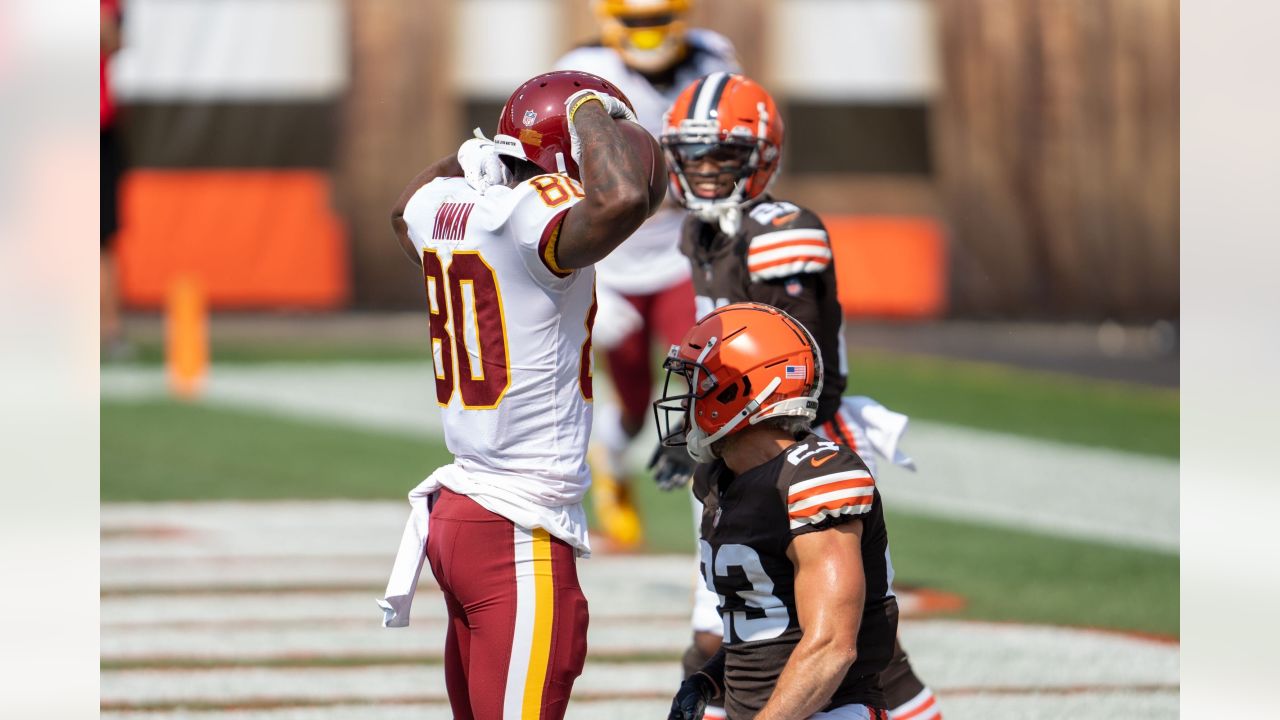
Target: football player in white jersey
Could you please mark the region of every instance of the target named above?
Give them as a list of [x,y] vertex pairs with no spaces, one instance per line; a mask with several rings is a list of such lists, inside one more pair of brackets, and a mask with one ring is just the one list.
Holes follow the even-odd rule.
[[[599,308],[596,344],[604,352],[619,405],[602,402],[597,406],[591,456],[594,473],[592,497],[600,530],[621,548],[633,547],[642,540],[641,523],[632,503],[624,453],[646,420],[654,382],[652,366],[653,343],[664,349],[678,342],[694,319],[694,300],[688,265],[678,249],[682,212],[670,202],[597,266]],[[601,42],[572,49],[555,63],[555,68],[585,71],[601,76],[620,88],[633,102],[638,121],[655,137],[661,132],[662,115],[686,86],[711,73],[739,70],[732,43],[710,30],[686,28],[684,19],[691,0],[599,0],[594,4],[601,23]]]
[[624,94],[607,81],[583,72],[553,72],[528,80],[507,100],[493,141],[467,141],[459,155],[433,164],[407,188],[392,218],[401,245],[422,265],[428,299],[436,394],[453,463],[438,469],[410,495],[417,503],[383,604],[385,625],[404,626],[424,554],[443,593],[449,617],[445,654],[446,682],[454,718],[563,718],[573,682],[582,669],[586,650],[587,606],[576,575],[575,558],[590,553],[582,501],[591,479],[585,459],[591,424],[591,328],[595,311],[593,266],[648,218],[652,202],[647,170],[615,124],[615,117],[634,117]]

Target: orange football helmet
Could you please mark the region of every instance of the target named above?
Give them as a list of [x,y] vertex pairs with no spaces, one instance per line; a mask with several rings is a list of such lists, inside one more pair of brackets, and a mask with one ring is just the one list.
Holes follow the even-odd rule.
[[618,51],[628,66],[645,73],[656,73],[666,70],[682,59],[687,50],[685,41],[686,25],[683,18],[690,8],[690,0],[599,0],[595,6],[602,25],[602,43]]
[[[763,87],[742,75],[726,73],[713,73],[693,83],[683,91],[665,115],[660,140],[666,154],[676,198],[706,222],[720,218],[725,210],[734,210],[765,193],[779,166],[784,136],[784,126],[773,99]],[[727,189],[723,196],[708,197],[694,190],[729,173],[733,176],[732,189]],[[696,170],[704,157],[719,158],[716,173]]]
[[[680,345],[673,345],[663,365],[667,372],[662,396],[653,405],[660,438],[665,446],[687,445],[687,452],[696,462],[709,462],[718,456],[712,445],[722,439],[771,417],[796,416],[814,419],[822,386],[821,356],[812,337],[804,327],[786,312],[765,304],[744,302],[726,305],[705,316],[686,333]],[[672,378],[681,378],[685,386],[672,395]],[[671,423],[672,414],[683,421],[683,426]]]

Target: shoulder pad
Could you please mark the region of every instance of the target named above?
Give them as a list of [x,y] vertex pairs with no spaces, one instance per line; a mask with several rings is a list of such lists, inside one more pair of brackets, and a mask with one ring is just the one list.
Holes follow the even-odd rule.
[[800,274],[823,272],[832,263],[832,253],[827,232],[819,219],[811,212],[789,202],[765,202],[755,206],[748,212],[752,222],[749,226],[750,240],[747,261],[752,282],[789,277]]
[[581,185],[565,175],[543,174],[517,184],[509,194],[506,222],[510,227],[509,232],[519,246],[526,254],[538,260],[530,267],[539,279],[565,279],[573,272],[558,266],[555,261],[555,247],[563,218],[569,209],[584,197]]
[[405,221],[413,228],[425,233],[425,237],[431,238],[436,236],[436,213],[441,204],[451,202],[474,203],[479,197],[463,178],[455,177],[438,177],[417,189],[407,202],[404,211]]
[[788,478],[786,499],[791,530],[795,530],[810,525],[815,525],[833,517],[861,515],[869,511],[874,501],[875,481],[865,465],[855,453],[832,442],[812,438],[807,442],[795,446],[788,452],[787,461],[793,467]]
[[736,56],[735,48],[727,37],[711,30],[703,28],[692,28],[687,31],[686,40],[692,50],[712,55],[723,63],[727,69],[737,70],[740,66]]
[[752,282],[790,277],[801,274],[823,272],[832,263],[832,254],[826,230],[819,228],[799,228],[765,233],[751,237],[747,258],[748,268]]
[[569,50],[553,64],[553,70],[577,70],[591,72],[598,75],[605,74],[615,75],[621,62],[617,52],[599,43],[580,45]]

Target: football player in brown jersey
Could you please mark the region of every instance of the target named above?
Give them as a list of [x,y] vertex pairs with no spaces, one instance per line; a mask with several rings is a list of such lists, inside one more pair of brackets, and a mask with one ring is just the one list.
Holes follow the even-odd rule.
[[[875,457],[865,429],[873,407],[880,417],[898,421],[897,427],[876,435],[891,441],[874,449],[895,463],[913,467],[895,444],[907,420],[863,397],[844,397],[847,373],[843,324],[830,243],[823,223],[816,214],[796,204],[771,197],[767,190],[778,168],[784,135],[783,122],[773,98],[760,85],[740,75],[711,76],[686,88],[667,113],[661,138],[671,172],[673,194],[689,209],[682,231],[681,249],[690,261],[699,318],[728,303],[753,300],[784,309],[811,333],[824,366],[823,381],[812,427],[820,436],[854,450],[875,475]],[[898,647],[882,680],[893,719],[938,720],[942,717],[932,692],[915,676],[906,654]],[[686,672],[690,672],[718,647],[723,626],[715,610],[715,595],[700,590],[694,614],[694,643],[686,657]],[[651,464],[656,480],[666,489],[687,483],[693,468],[686,453],[660,447]]]
[[758,303],[736,303],[715,310],[693,326],[663,364],[668,374],[662,398],[653,405],[664,445],[681,446],[707,470],[696,475],[694,493],[703,504],[700,535],[701,565],[706,585],[719,595],[725,634],[722,649],[683,683],[668,716],[676,720],[701,719],[707,701],[721,700],[729,718],[804,718],[880,720],[889,717],[878,674],[888,666],[894,651],[898,612],[881,501],[872,476],[859,456],[846,446],[822,439],[811,432],[823,384],[822,361],[810,332],[783,311]]

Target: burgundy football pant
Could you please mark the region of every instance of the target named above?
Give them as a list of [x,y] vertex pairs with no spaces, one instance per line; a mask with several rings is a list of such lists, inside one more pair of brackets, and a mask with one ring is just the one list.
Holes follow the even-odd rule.
[[651,415],[650,405],[654,382],[654,360],[651,347],[654,342],[661,342],[664,354],[670,345],[679,344],[684,335],[695,322],[695,307],[692,281],[687,279],[656,293],[644,295],[622,295],[643,318],[643,324],[606,353],[610,376],[616,390],[621,408],[624,427],[630,432],[637,430]]
[[458,720],[488,720],[532,718],[560,720],[564,715],[574,680],[581,673],[585,657],[588,609],[577,578],[573,548],[540,528],[529,530],[487,510],[468,497],[443,489],[432,509],[426,556],[445,598],[449,620],[445,652],[445,679],[453,715]]

